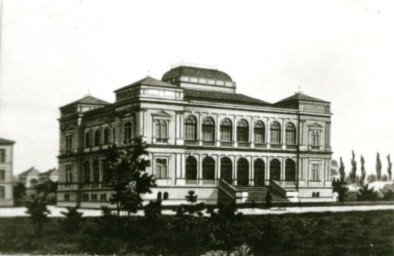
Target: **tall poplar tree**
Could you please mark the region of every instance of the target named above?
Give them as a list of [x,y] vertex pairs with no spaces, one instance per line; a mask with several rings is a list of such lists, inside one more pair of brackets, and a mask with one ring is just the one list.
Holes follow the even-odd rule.
[[382,168],[382,164],[380,159],[380,155],[377,151],[376,164],[376,176],[378,181],[380,181],[382,178],[381,170]]
[[360,184],[363,185],[364,185],[365,180],[366,176],[365,164],[365,160],[362,154],[360,160],[361,165],[361,169]]
[[387,157],[388,162],[388,166],[387,170],[388,176],[389,181],[392,181],[392,163],[390,158],[390,154],[388,154]]
[[345,176],[346,176],[344,163],[343,162],[342,157],[340,157],[340,165],[339,169],[340,179],[343,183],[345,180]]
[[353,150],[352,149],[352,153],[351,166],[352,166],[351,171],[349,175],[349,176],[351,183],[355,183],[356,179],[357,163],[355,159],[355,154]]

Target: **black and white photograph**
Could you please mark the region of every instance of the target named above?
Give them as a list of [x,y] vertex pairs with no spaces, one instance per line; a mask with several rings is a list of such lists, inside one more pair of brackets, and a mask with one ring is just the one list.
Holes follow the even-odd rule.
[[394,158],[394,32],[394,2],[390,0],[291,0],[265,1],[213,0],[209,1],[165,0],[128,1],[123,0],[0,0],[0,255],[178,255],[182,256],[349,255],[394,256],[394,181],[392,166]]

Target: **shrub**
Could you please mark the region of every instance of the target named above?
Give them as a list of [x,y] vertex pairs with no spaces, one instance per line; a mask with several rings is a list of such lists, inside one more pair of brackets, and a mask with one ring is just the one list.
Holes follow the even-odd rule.
[[35,231],[37,235],[41,235],[41,231],[44,224],[44,223],[48,221],[48,216],[47,216],[50,212],[47,208],[47,194],[45,193],[40,193],[36,192],[32,194],[31,194],[26,201],[26,205],[27,209],[26,213],[28,213],[33,224]]
[[78,231],[81,227],[83,220],[82,215],[84,214],[79,212],[78,211],[79,207],[77,206],[73,207],[67,207],[68,212],[61,212],[61,214],[65,216],[65,218],[63,222],[63,229],[67,231],[68,232],[73,232]]

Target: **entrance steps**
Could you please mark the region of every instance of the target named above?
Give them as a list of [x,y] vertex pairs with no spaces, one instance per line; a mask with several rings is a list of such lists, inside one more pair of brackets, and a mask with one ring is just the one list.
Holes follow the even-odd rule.
[[243,192],[247,192],[247,197],[245,201],[244,199],[244,203],[265,203],[265,198],[268,191],[270,191],[270,192],[272,199],[272,203],[283,202],[288,202],[288,200],[277,193],[273,192],[275,191],[270,190],[268,186],[235,186],[235,190]]

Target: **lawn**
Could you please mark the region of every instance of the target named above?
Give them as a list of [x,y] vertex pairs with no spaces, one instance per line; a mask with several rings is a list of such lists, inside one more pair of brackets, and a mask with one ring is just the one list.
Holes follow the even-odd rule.
[[149,219],[142,217],[123,218],[117,228],[117,220],[111,217],[86,217],[79,230],[69,231],[64,224],[64,219],[58,218],[51,218],[43,227],[41,236],[35,233],[30,219],[25,217],[13,218],[0,218],[0,253],[59,254],[115,254],[152,255],[200,255],[209,251],[226,250],[233,250],[236,245],[247,245],[252,255],[393,255],[394,227],[394,211],[390,210],[383,211],[328,213],[306,213],[300,214],[235,216],[224,219],[214,219],[203,217],[195,217],[161,216]]

